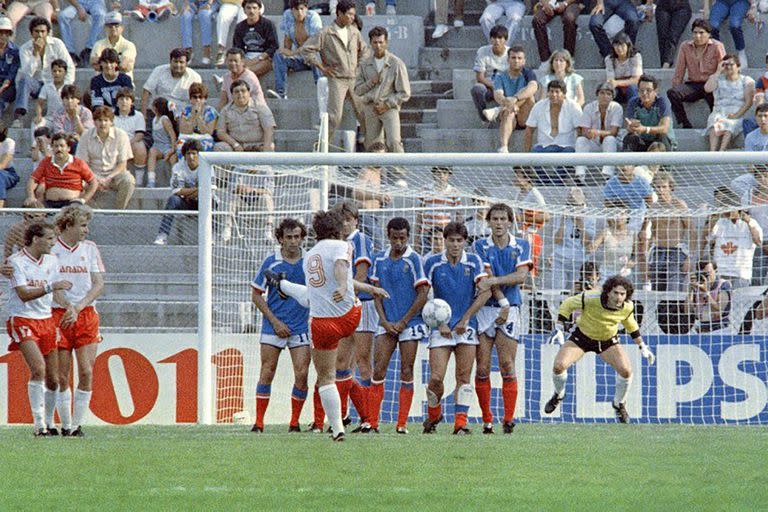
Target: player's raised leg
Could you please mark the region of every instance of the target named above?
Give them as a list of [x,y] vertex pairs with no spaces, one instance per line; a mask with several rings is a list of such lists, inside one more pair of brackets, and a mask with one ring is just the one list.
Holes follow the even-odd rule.
[[289,425],[289,432],[300,432],[299,422],[302,409],[308,393],[308,371],[311,359],[309,346],[300,346],[289,349],[291,356],[294,374],[294,383],[291,394],[291,417]]
[[617,373],[614,398],[612,404],[614,410],[618,418],[621,423],[629,423],[630,418],[625,406],[627,395],[632,382],[633,375],[631,364],[627,355],[622,346],[617,343],[599,354],[601,358],[611,366]]

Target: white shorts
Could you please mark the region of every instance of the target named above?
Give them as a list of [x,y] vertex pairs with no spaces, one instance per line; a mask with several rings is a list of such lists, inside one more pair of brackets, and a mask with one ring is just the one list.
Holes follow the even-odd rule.
[[[399,334],[398,339],[399,342],[415,341],[419,341],[428,337],[430,333],[430,329],[424,324],[416,324],[416,325],[407,327],[404,331]],[[376,337],[386,334],[385,329],[381,326],[379,326],[376,332]]]
[[501,308],[497,307],[483,306],[476,316],[478,324],[478,331],[490,337],[495,337],[497,332],[500,331],[509,338],[516,340],[523,334],[522,329],[519,306],[511,306],[506,323],[501,326],[495,323]]
[[469,327],[463,335],[457,335],[453,333],[450,339],[443,337],[440,333],[438,329],[433,329],[430,335],[428,347],[429,349],[443,347],[454,347],[460,344],[474,345],[478,345],[479,343],[475,330]]
[[376,310],[374,300],[369,300],[367,301],[362,301],[362,312],[360,321],[355,332],[376,333],[379,326],[379,319]]
[[286,348],[291,349],[306,346],[310,346],[311,339],[309,333],[289,336],[288,338],[280,338],[278,335],[262,334],[260,339],[260,343],[270,345],[281,349]]

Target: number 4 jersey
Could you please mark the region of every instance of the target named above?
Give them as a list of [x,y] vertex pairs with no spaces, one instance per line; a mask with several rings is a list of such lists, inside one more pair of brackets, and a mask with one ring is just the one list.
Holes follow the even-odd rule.
[[[338,318],[346,314],[355,304],[356,300],[353,285],[352,255],[353,249],[349,242],[338,240],[325,239],[320,241],[309,251],[304,259],[304,271],[306,279],[310,309],[310,316],[314,318]],[[346,292],[340,302],[333,301],[333,293],[339,286],[334,275],[335,264],[339,259],[348,263]]]

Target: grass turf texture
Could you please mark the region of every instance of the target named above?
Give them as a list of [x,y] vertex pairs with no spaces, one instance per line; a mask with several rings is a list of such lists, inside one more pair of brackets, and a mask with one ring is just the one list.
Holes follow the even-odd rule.
[[512,507],[518,510],[667,510],[684,506],[698,510],[764,510],[768,494],[765,455],[768,444],[768,429],[761,427],[697,427],[670,425],[519,425],[513,435],[482,436],[475,424],[473,436],[451,436],[452,425],[442,424],[435,435],[423,436],[419,425],[410,425],[411,435],[396,435],[388,424],[381,435],[349,435],[346,443],[332,443],[326,434],[288,434],[285,426],[268,426],[264,434],[252,434],[244,427],[87,427],[85,439],[32,438],[29,426],[0,428],[0,465],[5,476],[0,483],[2,510],[55,510],[62,506],[82,510],[404,510],[487,510]]

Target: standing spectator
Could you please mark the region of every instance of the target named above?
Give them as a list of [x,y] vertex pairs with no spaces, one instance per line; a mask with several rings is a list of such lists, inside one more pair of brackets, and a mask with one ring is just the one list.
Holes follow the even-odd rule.
[[[99,38],[104,27],[106,15],[106,1],[112,0],[66,0],[70,5],[59,12],[57,17],[59,25],[61,36],[73,61],[78,62],[87,67],[89,65],[92,49]],[[76,48],[71,24],[76,16],[80,22],[85,22],[89,14],[90,16],[91,28],[84,49],[78,54]]]
[[215,151],[274,151],[275,147],[273,139],[276,124],[272,112],[265,103],[256,103],[251,96],[248,84],[241,80],[236,80],[231,87],[233,101],[222,110],[217,126],[216,134],[220,141],[215,146]]
[[[154,188],[156,185],[156,167],[158,160],[166,161],[172,164],[175,153],[177,137],[176,127],[173,122],[174,118],[173,114],[166,99],[162,97],[157,97],[153,100],[152,109],[153,114],[152,127],[152,137],[153,143],[148,153],[147,166],[147,188]],[[137,172],[137,183],[141,186],[144,178]]]
[[[749,208],[749,214],[758,224],[764,234],[768,229],[768,166],[762,165],[753,166],[754,184],[748,188],[741,198],[741,205]],[[756,249],[753,259],[753,268],[752,285],[763,285],[768,284],[768,243],[764,239],[762,245]]]
[[539,80],[540,85],[539,90],[539,99],[543,99],[546,95],[547,86],[550,81],[557,79],[565,83],[567,91],[566,98],[575,102],[581,107],[584,105],[585,99],[583,88],[583,76],[575,72],[572,55],[566,50],[558,50],[553,53],[548,61],[547,74]]
[[13,165],[13,160],[15,153],[15,141],[7,136],[8,128],[4,126],[0,128],[0,209],[5,206],[7,195],[7,191],[17,185],[19,181],[19,177]]
[[231,90],[232,83],[238,80],[242,80],[248,84],[250,89],[252,99],[256,102],[266,104],[266,103],[259,79],[253,72],[245,66],[245,54],[243,50],[239,48],[229,48],[226,53],[226,65],[229,71],[222,77],[221,92],[217,110],[222,111],[225,106],[232,101]]
[[[368,210],[372,213],[360,213],[359,222],[359,227],[374,243],[374,247],[380,248],[384,233],[378,215],[391,201],[391,197],[381,191],[383,181],[386,177],[387,170],[377,166],[364,166],[355,179],[355,185],[352,191],[352,197],[359,205],[361,210]],[[371,153],[386,153],[387,149],[383,142],[378,141],[373,143],[367,150]]]
[[757,221],[751,217],[746,210],[732,210],[714,224],[709,234],[710,245],[714,247],[714,261],[721,275],[731,281],[734,288],[750,286],[752,278],[754,252],[756,248],[762,246],[763,233]]
[[643,73],[642,55],[637,51],[629,37],[625,33],[621,32],[613,38],[611,55],[605,57],[606,77],[608,83],[614,87],[616,92],[615,100],[624,106],[632,97],[637,96],[637,87],[639,80]]
[[614,15],[619,16],[624,22],[624,30],[633,44],[635,44],[640,21],[637,8],[631,0],[596,0],[596,4],[592,10],[589,25],[590,30],[598,47],[600,54],[604,58],[610,55],[612,48],[604,27],[605,22]]
[[646,11],[646,16],[655,16],[656,22],[658,44],[661,66],[665,69],[670,68],[674,62],[675,53],[680,39],[688,24],[692,15],[690,0],[657,0],[655,14],[653,10]]
[[137,52],[135,44],[123,37],[124,28],[122,15],[117,11],[110,11],[105,18],[105,32],[107,37],[96,42],[91,53],[90,61],[92,66],[97,72],[101,69],[98,60],[103,50],[110,48],[116,51],[119,57],[119,70],[125,73],[133,80],[134,78],[133,73],[137,55]]
[[211,0],[184,0],[181,15],[181,26],[182,46],[187,52],[192,62],[192,27],[194,18],[197,17],[200,24],[201,43],[203,46],[203,56],[201,60],[201,65],[205,66],[209,66],[211,62],[212,24],[212,18],[214,15],[214,2]]
[[194,83],[203,81],[198,73],[187,66],[187,52],[179,47],[170,51],[170,64],[160,65],[154,68],[143,87],[141,109],[146,119],[151,97],[163,97],[173,104],[173,112],[180,112],[187,104],[189,99],[188,88]]
[[651,219],[651,234],[652,244],[648,258],[648,263],[650,275],[651,289],[657,291],[684,292],[688,280],[687,276],[690,270],[689,245],[690,218],[683,215],[688,208],[687,203],[674,195],[675,181],[670,173],[662,171],[654,175],[653,186],[658,195],[658,202],[652,205],[651,209],[660,211],[666,214],[655,216]]
[[212,151],[214,144],[214,135],[219,115],[214,107],[206,104],[209,92],[207,87],[201,83],[196,83],[189,87],[190,104],[182,111],[177,120],[179,135],[176,145],[178,158],[182,157],[181,146],[188,140],[197,140],[201,147],[200,151]]
[[746,16],[753,24],[756,20],[757,10],[757,2],[753,0],[715,0],[710,9],[710,0],[704,0],[703,5],[703,10],[704,16],[709,18],[709,23],[712,28],[711,34],[714,39],[720,40],[719,31],[719,27],[724,20],[728,18],[730,31],[738,56],[741,67],[746,69],[748,65],[745,49],[746,46],[742,26]]
[[241,4],[242,0],[220,0],[220,4],[217,16],[217,21],[216,30],[218,42],[218,48],[215,66],[222,66],[225,62],[225,51],[229,35],[230,29],[232,25],[246,18]]
[[[183,158],[173,166],[171,180],[170,179],[171,195],[166,202],[165,210],[198,210],[198,177],[199,155],[203,148],[198,140],[188,140],[183,145],[181,150]],[[172,215],[165,215],[162,219],[158,234],[154,242],[155,245],[166,245],[174,219]]]
[[625,277],[630,276],[636,264],[635,260],[632,256],[635,246],[636,233],[632,233],[628,226],[628,218],[625,211],[613,208],[614,212],[606,221],[605,228],[598,233],[588,247],[588,252],[594,253],[602,246],[602,258],[597,258],[600,263],[602,279],[601,283],[611,276],[618,275]]
[[508,65],[507,73],[498,73],[494,78],[494,98],[499,106],[483,110],[483,115],[488,122],[500,117],[499,133],[500,143],[498,152],[507,154],[509,143],[513,130],[519,127],[524,127],[529,114],[534,104],[534,98],[538,88],[534,72],[529,68],[525,66],[526,60],[523,46],[513,46],[507,51]]
[[313,76],[316,83],[320,75],[318,67],[308,65],[300,52],[304,43],[322,30],[322,22],[319,14],[313,10],[308,10],[308,0],[291,0],[291,7],[284,12],[280,28],[284,35],[283,47],[276,52],[273,58],[273,66],[275,77],[275,91],[267,90],[274,97],[287,99],[287,80],[288,70],[297,71],[312,70]]
[[93,109],[98,106],[104,105],[116,107],[116,96],[119,90],[123,88],[133,89],[133,83],[130,77],[126,74],[119,71],[119,55],[114,49],[108,48],[103,50],[98,60],[101,68],[101,73],[93,77],[90,82],[90,88],[91,108]]
[[418,252],[423,254],[432,250],[432,235],[436,229],[442,230],[451,220],[461,220],[459,212],[453,212],[452,208],[461,206],[462,202],[457,190],[450,184],[450,178],[452,174],[452,168],[443,166],[434,166],[431,170],[433,182],[429,188],[417,200],[417,205],[425,210],[417,210],[415,222],[415,245],[421,248]]
[[272,59],[279,46],[276,29],[273,22],[262,15],[263,5],[262,0],[244,0],[243,8],[247,18],[236,25],[233,40],[233,47],[244,49],[246,59],[245,63],[246,67],[254,72],[257,76],[261,76],[272,70]]
[[[147,160],[147,149],[145,137],[146,123],[143,114],[134,107],[134,90],[125,88],[118,91],[116,98],[117,104],[115,111],[114,126],[125,131],[129,138],[133,155],[133,159],[128,162],[133,164],[135,176],[143,176],[145,171]],[[138,183],[144,180],[136,180]]]
[[[599,85],[596,91],[597,99],[584,107],[582,117],[578,124],[579,136],[574,144],[576,153],[603,152],[613,153],[618,151],[618,133],[623,123],[623,110],[620,104],[613,101],[615,88],[607,82]],[[576,166],[576,176],[583,176],[586,171],[586,167]],[[602,173],[612,176],[614,171],[613,166],[605,166]]]
[[580,271],[586,256],[586,250],[596,234],[595,218],[572,210],[584,209],[586,205],[586,199],[583,192],[580,188],[575,187],[570,189],[565,205],[569,208],[567,215],[562,215],[557,218],[551,269],[548,275],[551,280],[547,285],[548,288],[557,289],[570,289],[579,279]]
[[745,138],[745,151],[768,151],[768,103],[764,103],[756,108],[756,113],[755,117],[757,121],[758,128],[749,133]]
[[[449,0],[435,0],[434,4],[435,8],[434,15],[435,29],[432,34],[432,39],[439,39],[449,31],[448,22],[448,8]],[[464,14],[464,0],[454,0],[454,17],[453,26],[458,29],[464,26],[463,16]]]
[[99,204],[100,192],[110,190],[118,192],[115,204],[115,209],[126,209],[133,194],[135,186],[135,178],[127,171],[127,162],[133,157],[129,137],[123,130],[114,127],[114,113],[112,109],[102,105],[94,110],[94,121],[96,126],[84,133],[79,142],[76,155],[86,163],[96,176],[99,191],[94,198],[95,203]]
[[506,18],[506,28],[508,32],[508,37],[507,44],[510,45],[516,40],[520,30],[520,25],[526,10],[525,4],[519,0],[493,0],[488,3],[479,20],[480,25],[487,40],[491,43],[491,30],[503,16]]
[[676,145],[676,141],[672,127],[669,102],[664,98],[658,97],[658,81],[654,76],[644,74],[640,78],[638,85],[638,95],[630,100],[627,106],[625,118],[628,132],[623,141],[623,151],[636,152],[646,152],[654,142],[662,142],[668,151],[673,149]]
[[547,61],[551,58],[551,52],[549,44],[549,35],[547,31],[547,25],[558,15],[562,16],[564,48],[574,57],[576,50],[577,26],[578,17],[586,5],[586,0],[564,0],[556,1],[553,6],[550,0],[539,0],[534,9],[534,15],[532,24],[541,63]]
[[713,94],[714,98],[714,105],[713,110],[708,119],[707,124],[710,151],[726,151],[730,144],[742,131],[742,119],[745,113],[751,109],[754,95],[754,83],[753,79],[740,73],[739,59],[734,55],[726,55],[718,65],[717,70],[708,79],[704,87],[705,92]]
[[685,129],[692,128],[683,104],[706,99],[711,111],[714,101],[713,95],[704,91],[704,86],[710,75],[716,71],[720,62],[725,55],[723,43],[711,38],[712,28],[707,20],[697,19],[692,24],[693,40],[682,42],[675,65],[675,71],[672,80],[672,88],[666,92],[677,122],[680,127]]
[[631,217],[628,229],[634,234],[639,233],[644,222],[644,215],[647,208],[653,201],[653,190],[648,181],[635,173],[636,167],[633,165],[621,165],[618,173],[607,181],[603,189],[603,198],[606,207],[625,207],[631,211]]
[[[577,129],[582,117],[583,113],[579,105],[574,101],[566,98],[566,85],[562,80],[554,79],[547,84],[547,98],[539,101],[534,105],[526,122],[523,152],[529,152],[554,153],[575,152]],[[535,131],[537,144],[533,147],[533,137]]]
[[513,201],[519,204],[523,205],[517,218],[521,220],[518,227],[520,235],[530,243],[533,266],[530,274],[533,278],[538,274],[539,268],[538,264],[543,248],[543,240],[540,233],[550,218],[549,212],[545,211],[546,202],[541,192],[534,184],[536,177],[535,173],[532,169],[524,167],[515,167],[513,182],[518,191]]
[[359,96],[365,120],[365,145],[368,149],[376,141],[384,140],[389,152],[400,153],[404,152],[400,131],[400,118],[399,113],[401,106],[409,100],[411,92],[407,69],[403,61],[388,51],[388,33],[385,28],[378,26],[369,31],[369,39],[373,54],[360,62],[355,85],[355,94]]
[[53,13],[58,10],[59,3],[55,0],[42,0],[38,1],[20,0],[15,0],[5,3],[7,9],[6,13],[8,17],[12,22],[14,29],[21,19],[31,13],[36,17],[40,17],[51,23]]
[[4,114],[6,109],[10,103],[16,100],[16,78],[21,64],[19,50],[11,40],[13,36],[13,25],[10,19],[6,17],[0,17],[0,117]]
[[270,166],[235,166],[235,176],[229,180],[223,192],[224,198],[223,202],[228,206],[219,239],[221,244],[227,244],[232,238],[234,228],[238,238],[247,240],[254,244],[256,239],[269,242],[274,241],[274,219],[273,215],[263,216],[241,216],[237,213],[241,211],[254,212],[265,212],[270,214],[274,211],[275,175]]
[[701,334],[716,334],[720,332],[728,332],[730,320],[732,286],[729,281],[721,278],[717,272],[717,264],[705,259],[699,261],[697,265],[697,272],[692,277],[687,302],[688,308],[693,310],[696,320],[695,332]]
[[488,102],[494,101],[494,86],[493,81],[496,75],[507,72],[509,67],[507,54],[508,48],[506,44],[508,31],[505,27],[497,25],[490,30],[490,44],[480,47],[476,53],[473,69],[477,81],[471,89],[471,95],[479,117],[484,121],[483,111],[488,107]]
[[86,130],[94,126],[93,116],[90,110],[80,104],[81,93],[75,85],[66,85],[62,88],[61,95],[63,107],[50,115],[50,124],[51,128],[54,133],[63,132],[78,140]]

